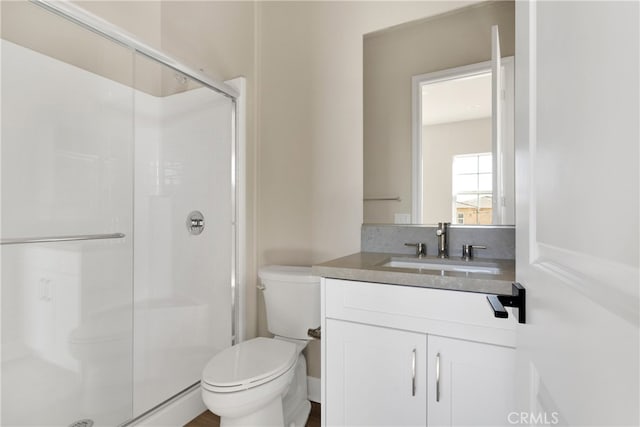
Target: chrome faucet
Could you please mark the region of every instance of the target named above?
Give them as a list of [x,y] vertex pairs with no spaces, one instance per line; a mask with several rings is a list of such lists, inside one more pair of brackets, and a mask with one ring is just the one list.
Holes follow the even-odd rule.
[[445,222],[438,222],[438,228],[436,233],[438,240],[438,258],[448,258],[448,229],[451,223]]
[[427,252],[427,248],[426,243],[405,243],[405,246],[412,246],[416,247],[416,256],[420,258],[426,256]]

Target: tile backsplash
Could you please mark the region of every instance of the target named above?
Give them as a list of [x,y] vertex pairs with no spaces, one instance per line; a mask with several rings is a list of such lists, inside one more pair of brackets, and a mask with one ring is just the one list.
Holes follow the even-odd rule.
[[[361,252],[378,252],[402,254],[415,254],[415,248],[405,246],[405,243],[416,243],[421,242],[427,244],[427,255],[437,255],[437,247],[436,226],[424,225],[401,225],[363,224],[361,230]],[[480,249],[474,252],[474,257],[478,259],[486,258],[501,259],[515,259],[515,226],[482,226],[472,227],[466,226],[462,227],[453,225],[449,229],[449,254],[450,258],[462,256],[462,244],[483,245],[488,249]]]

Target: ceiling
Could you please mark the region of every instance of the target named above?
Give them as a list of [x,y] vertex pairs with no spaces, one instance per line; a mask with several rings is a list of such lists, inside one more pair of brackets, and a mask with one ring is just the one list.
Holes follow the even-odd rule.
[[431,125],[490,117],[492,108],[491,83],[491,72],[488,73],[424,85],[422,89],[422,103],[423,125]]

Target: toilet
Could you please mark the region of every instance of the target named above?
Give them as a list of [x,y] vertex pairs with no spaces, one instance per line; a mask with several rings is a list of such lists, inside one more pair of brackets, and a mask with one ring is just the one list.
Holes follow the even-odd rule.
[[311,339],[307,334],[308,329],[317,328],[320,324],[320,278],[312,275],[310,267],[268,266],[259,269],[260,287],[264,293],[268,328],[275,338],[255,338],[235,345],[219,353],[210,360],[203,371],[201,385],[203,402],[213,412],[221,417],[221,427],[238,426],[272,426],[303,427],[307,420],[311,406],[307,396],[306,361],[302,352]]

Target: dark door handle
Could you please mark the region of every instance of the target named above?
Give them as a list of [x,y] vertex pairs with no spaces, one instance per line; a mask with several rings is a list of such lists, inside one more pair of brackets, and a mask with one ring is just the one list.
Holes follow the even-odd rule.
[[523,324],[526,323],[526,289],[519,283],[512,283],[512,295],[490,295],[486,297],[494,313],[494,316],[498,318],[508,318],[508,313],[504,307],[516,307],[518,322]]

